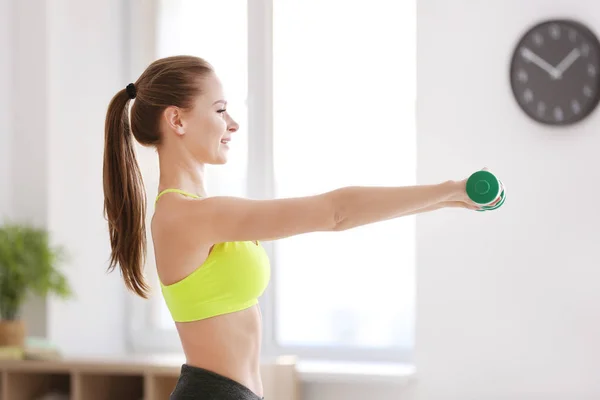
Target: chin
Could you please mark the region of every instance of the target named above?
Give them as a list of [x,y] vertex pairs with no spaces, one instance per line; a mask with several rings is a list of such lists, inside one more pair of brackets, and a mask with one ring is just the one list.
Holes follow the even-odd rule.
[[196,158],[198,162],[208,165],[222,165],[227,163],[228,159],[227,155],[221,154],[216,154],[216,155],[205,157],[207,156]]
[[210,164],[217,165],[223,165],[227,163],[228,159],[227,155],[225,154],[219,154],[214,158],[212,163]]
[[218,149],[209,153],[205,153],[201,156],[196,157],[198,160],[202,160],[202,163],[209,165],[220,165],[228,163],[228,154],[227,150]]
[[226,164],[228,160],[228,154],[229,150],[227,147],[226,149],[220,148],[216,155],[215,156],[215,163],[213,164],[219,165]]

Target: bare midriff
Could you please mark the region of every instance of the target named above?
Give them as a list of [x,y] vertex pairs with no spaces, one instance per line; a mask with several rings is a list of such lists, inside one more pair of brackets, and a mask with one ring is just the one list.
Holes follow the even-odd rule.
[[244,310],[192,322],[176,323],[177,328],[188,365],[206,369],[231,379],[245,386],[260,397],[264,396],[263,391],[260,370],[261,336],[261,314],[259,304]]

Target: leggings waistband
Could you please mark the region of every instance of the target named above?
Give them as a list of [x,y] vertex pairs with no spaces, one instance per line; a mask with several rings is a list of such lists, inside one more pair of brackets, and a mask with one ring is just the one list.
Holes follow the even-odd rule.
[[181,373],[175,388],[169,400],[189,399],[204,400],[220,399],[225,400],[264,400],[246,386],[232,379],[209,370],[202,368],[183,364],[181,368]]

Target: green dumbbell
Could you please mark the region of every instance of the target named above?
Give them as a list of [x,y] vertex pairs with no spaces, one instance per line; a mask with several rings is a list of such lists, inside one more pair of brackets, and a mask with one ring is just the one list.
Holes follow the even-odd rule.
[[[501,181],[494,176],[491,172],[485,171],[477,171],[468,178],[466,186],[466,190],[469,197],[473,202],[482,206],[482,209],[477,211],[487,211],[496,209],[503,205],[505,200],[505,189]],[[488,206],[500,196],[501,200],[496,205]]]

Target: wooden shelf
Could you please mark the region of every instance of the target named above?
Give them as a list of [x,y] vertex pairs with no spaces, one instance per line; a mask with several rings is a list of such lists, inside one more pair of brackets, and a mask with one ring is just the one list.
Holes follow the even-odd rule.
[[52,373],[34,372],[30,373],[21,371],[13,372],[8,371],[5,375],[6,379],[2,386],[6,388],[6,399],[17,400],[41,399],[45,395],[52,393],[63,394],[67,394],[71,393],[71,375],[64,373]]
[[[167,400],[177,381],[181,366],[181,360],[169,360],[163,357],[129,357],[124,360],[109,358],[79,360],[71,359],[55,361],[0,361],[0,400],[45,400],[44,396],[51,394],[57,395],[62,394],[67,400]],[[281,398],[288,400],[300,400],[299,383],[294,359],[283,358],[262,365],[262,372],[266,399]],[[53,400],[61,397],[52,397]]]
[[150,380],[149,379],[150,385],[149,392],[153,393],[154,398],[155,400],[164,399],[168,399],[172,391],[175,386],[177,381],[177,377],[168,375],[154,374]]
[[[88,400],[101,400],[124,399],[141,400],[145,398],[144,387],[144,375],[124,375],[93,373],[95,374],[85,373],[78,376],[78,398]],[[168,394],[167,397],[160,397],[168,399]]]

